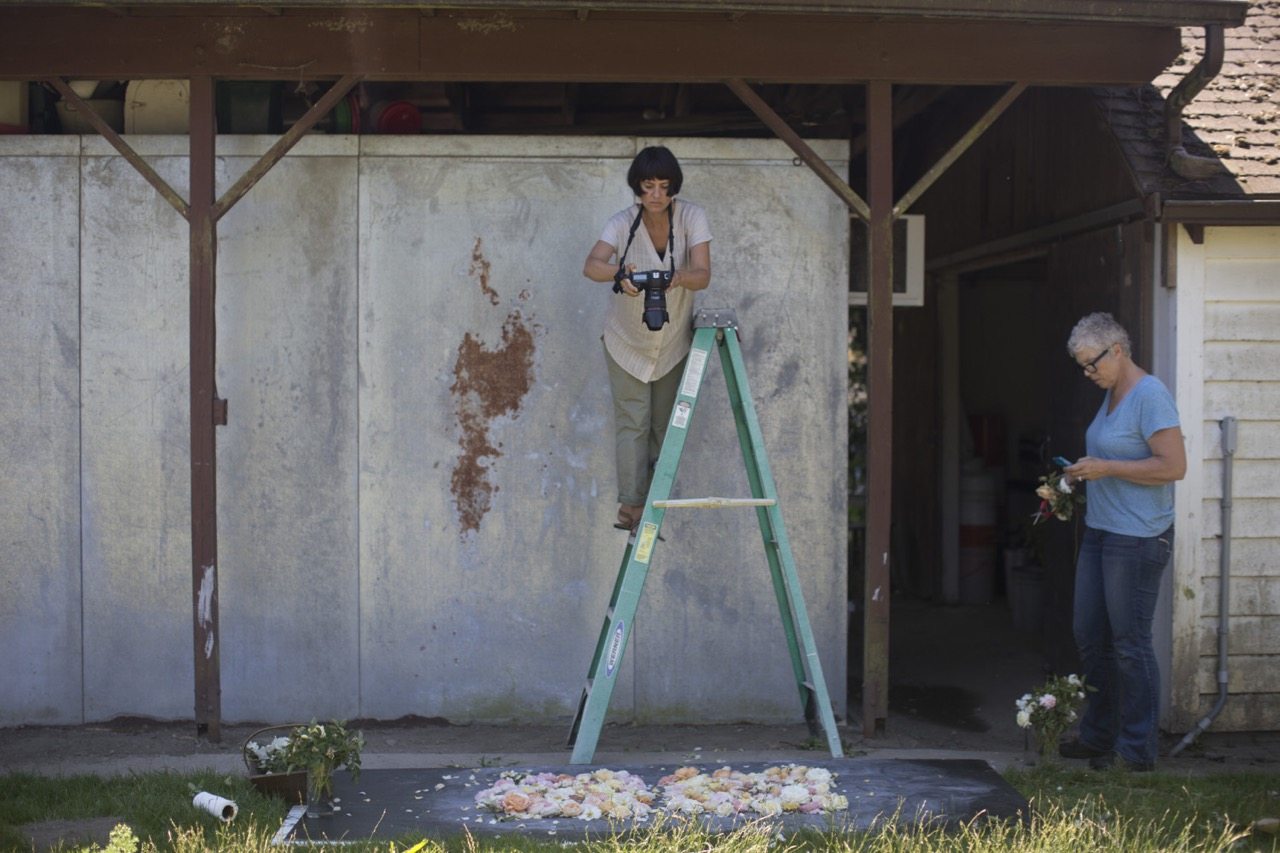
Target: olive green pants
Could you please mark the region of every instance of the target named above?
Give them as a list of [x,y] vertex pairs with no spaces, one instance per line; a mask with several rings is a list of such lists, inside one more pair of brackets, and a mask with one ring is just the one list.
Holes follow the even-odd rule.
[[651,382],[641,381],[620,368],[606,349],[605,354],[614,404],[615,440],[619,503],[634,506],[646,504],[652,469],[657,460],[669,422],[683,372],[685,360],[681,361],[662,377]]

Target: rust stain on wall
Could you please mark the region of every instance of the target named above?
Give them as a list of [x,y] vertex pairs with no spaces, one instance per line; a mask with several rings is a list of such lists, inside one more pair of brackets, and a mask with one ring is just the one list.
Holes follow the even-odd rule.
[[498,489],[488,478],[488,460],[501,457],[501,444],[495,446],[490,436],[490,425],[494,418],[504,415],[517,416],[523,399],[532,386],[535,343],[533,330],[518,310],[513,310],[504,322],[500,346],[487,350],[479,337],[468,332],[459,346],[453,373],[455,380],[450,389],[462,434],[459,441],[461,452],[452,472],[451,485],[462,533],[478,530],[481,520],[491,507],[492,496]]
[[499,305],[499,298],[498,293],[489,286],[489,279],[491,264],[483,255],[482,239],[477,237],[472,253],[472,262],[469,270],[469,274],[477,277],[482,291],[488,297],[491,305]]

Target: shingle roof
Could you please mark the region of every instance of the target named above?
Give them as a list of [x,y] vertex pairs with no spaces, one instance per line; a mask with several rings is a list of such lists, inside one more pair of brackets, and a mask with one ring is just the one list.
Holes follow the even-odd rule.
[[1218,157],[1229,173],[1193,182],[1177,175],[1165,165],[1164,99],[1198,61],[1204,49],[1203,31],[1196,27],[1183,29],[1183,50],[1176,62],[1148,86],[1137,88],[1095,88],[1101,112],[1116,136],[1144,194],[1158,192],[1167,198],[1234,198],[1264,195],[1280,196],[1280,0],[1251,0],[1245,25],[1225,32],[1225,52],[1222,70],[1184,109],[1184,145],[1190,154]]

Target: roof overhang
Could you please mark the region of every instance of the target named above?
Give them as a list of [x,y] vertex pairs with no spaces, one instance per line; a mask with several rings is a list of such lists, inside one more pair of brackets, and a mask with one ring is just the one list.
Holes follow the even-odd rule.
[[1163,200],[1160,211],[1160,217],[1163,222],[1205,226],[1271,226],[1280,225],[1280,198],[1254,199],[1210,200]]
[[[1178,56],[1180,26],[1213,23],[1235,26],[1249,7],[1243,0],[1147,0],[1119,3],[1084,0],[920,0],[904,4],[858,0],[736,0],[724,3],[625,0],[568,5],[562,0],[469,0],[465,7],[353,0],[237,5],[208,0],[180,4],[143,2],[83,4],[52,2],[0,5],[0,79],[86,78],[121,79],[210,76],[227,79],[320,79],[355,73],[371,80],[459,80],[601,82],[709,82],[738,77],[758,82],[859,83],[873,81],[983,85],[1020,81],[1029,85],[1141,84],[1150,81]],[[659,45],[660,61],[644,60]]]
[[103,0],[92,2],[82,0],[0,0],[0,6],[61,7],[90,7],[125,10],[179,6],[208,9],[236,6],[269,10],[300,8],[451,10],[514,10],[569,11],[579,14],[599,12],[714,12],[724,14],[800,14],[857,15],[887,19],[912,20],[935,18],[1038,22],[1121,23],[1167,26],[1197,26],[1216,22],[1230,28],[1242,24],[1248,10],[1248,0],[1128,0],[1124,3],[1099,0],[912,0],[903,3],[892,0],[703,0],[487,0],[445,0],[439,3],[414,0],[271,0],[237,4],[226,0]]

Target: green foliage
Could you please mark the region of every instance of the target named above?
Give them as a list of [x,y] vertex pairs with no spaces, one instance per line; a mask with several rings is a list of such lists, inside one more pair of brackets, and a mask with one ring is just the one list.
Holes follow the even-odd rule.
[[313,722],[294,728],[281,752],[283,762],[288,770],[303,770],[314,771],[320,767],[325,774],[344,766],[350,771],[353,779],[358,778],[364,741],[361,732],[350,732],[344,723],[335,720],[324,724]]
[[104,848],[94,844],[90,849],[90,853],[136,853],[140,844],[139,840],[127,824],[117,824],[110,833],[108,846]]

